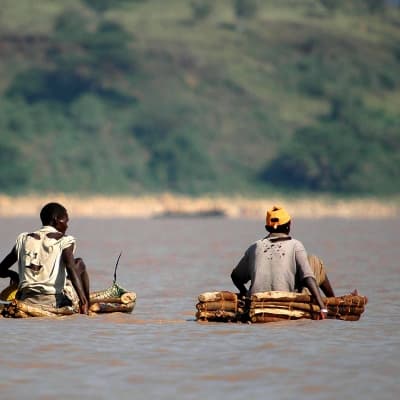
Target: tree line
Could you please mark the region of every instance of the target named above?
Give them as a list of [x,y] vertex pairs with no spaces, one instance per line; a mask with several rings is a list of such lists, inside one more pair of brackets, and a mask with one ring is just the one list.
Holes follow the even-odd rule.
[[[245,54],[250,63],[240,64],[239,73],[253,65],[262,70],[264,61],[273,60],[274,66],[256,78],[270,85],[279,82],[281,94],[293,93],[293,104],[277,104],[281,111],[290,105],[294,111],[298,99],[311,104],[326,103],[324,111],[291,129],[271,105],[272,95],[263,101],[257,87],[243,86],[246,75],[225,75],[224,67],[198,60],[184,46],[192,45],[182,41],[179,47],[164,41],[159,48],[142,48],[139,44],[142,32],[131,32],[116,18],[110,18],[113,12],[152,4],[150,0],[82,1],[82,8],[65,7],[55,17],[49,34],[33,43],[35,58],[30,60],[27,50],[0,38],[9,50],[8,59],[16,58],[7,79],[2,82],[0,101],[0,188],[5,193],[19,193],[29,191],[82,191],[112,193],[168,190],[194,194],[209,192],[261,191],[273,189],[352,194],[376,194],[397,193],[400,137],[400,116],[389,107],[371,102],[372,96],[394,96],[399,87],[400,46],[390,39],[372,50],[369,42],[357,42],[326,32],[294,31],[284,44],[278,40],[265,46],[265,27],[252,24],[243,32],[221,25],[235,44],[238,57]],[[319,0],[321,7],[328,12],[359,8],[369,13],[384,13],[390,3],[364,0],[335,1]],[[262,4],[256,0],[235,0],[229,2],[237,19],[256,19]],[[214,10],[215,2],[191,0],[188,6],[192,17],[195,21],[207,19]],[[176,23],[179,29],[200,29],[189,24]],[[270,70],[274,71],[272,84],[269,76]]]

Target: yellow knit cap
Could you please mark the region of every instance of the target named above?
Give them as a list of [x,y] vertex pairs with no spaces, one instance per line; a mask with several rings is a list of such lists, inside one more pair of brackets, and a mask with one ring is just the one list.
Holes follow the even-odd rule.
[[266,221],[266,225],[268,226],[272,226],[275,230],[278,225],[282,225],[288,223],[291,219],[290,215],[289,215],[283,207],[277,206],[273,206],[271,210],[267,210]]

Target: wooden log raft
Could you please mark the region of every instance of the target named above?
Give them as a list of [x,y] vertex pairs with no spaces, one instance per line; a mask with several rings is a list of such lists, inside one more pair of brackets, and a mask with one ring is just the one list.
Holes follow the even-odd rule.
[[[247,303],[248,314],[250,322],[268,322],[272,317],[274,320],[303,319],[319,319],[320,309],[311,295],[275,291],[271,292],[256,293],[250,297]],[[364,296],[360,296],[357,294],[350,294],[345,296],[326,298],[322,299],[328,311],[327,315],[328,319],[337,319],[351,321],[355,321],[360,319],[361,315],[365,310],[365,306],[369,300]]]
[[[276,292],[269,292],[257,293],[251,296],[247,302],[249,320],[253,322],[265,322],[265,319],[272,318],[278,318],[282,320],[306,318],[307,319],[318,319],[320,311],[319,307],[310,295],[284,292],[274,291]],[[338,297],[322,298],[323,301],[328,311],[328,319],[338,319],[352,321],[360,320],[361,315],[365,310],[365,306],[369,300],[364,296],[353,294]]]
[[198,296],[198,302],[196,305],[197,310],[196,315],[196,319],[200,321],[236,322],[243,313],[244,302],[238,299],[238,296],[234,293],[227,291],[221,291],[219,292],[207,292],[203,293]]
[[[257,293],[243,300],[238,298],[237,294],[230,292],[223,291],[219,292],[206,292],[198,296],[199,301],[196,305],[197,311],[196,316],[197,320],[206,321],[239,322],[249,321],[255,323],[275,322],[280,321],[298,319],[319,319],[320,309],[312,297],[306,294],[276,291]],[[322,299],[328,311],[328,319],[337,319],[349,321],[358,321],[364,311],[368,300],[365,296],[361,296],[357,294],[350,294],[345,296],[326,298]]]
[[[3,302],[0,305],[0,315],[7,318],[18,318],[39,317],[56,318],[62,316],[74,315],[78,311],[73,307],[62,307],[58,308],[45,305],[38,305],[15,299],[15,290],[8,287],[0,293],[0,300]],[[136,293],[127,291],[114,282],[112,286],[104,290],[90,293],[90,305],[89,309],[90,313],[95,314],[117,312],[131,313],[135,307],[136,301]]]

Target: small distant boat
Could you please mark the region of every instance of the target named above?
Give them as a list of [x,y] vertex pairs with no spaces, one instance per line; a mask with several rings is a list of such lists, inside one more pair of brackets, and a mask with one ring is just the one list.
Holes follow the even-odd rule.
[[[198,302],[196,305],[196,317],[197,321],[264,323],[303,319],[319,319],[320,311],[320,307],[316,304],[311,296],[306,294],[289,292],[275,291],[256,293],[246,298],[241,298],[235,293],[227,291],[205,292],[198,296]],[[327,318],[351,321],[355,321],[359,320],[363,312],[368,301],[367,297],[352,293],[352,294],[336,297],[323,298],[323,301],[328,311]]]

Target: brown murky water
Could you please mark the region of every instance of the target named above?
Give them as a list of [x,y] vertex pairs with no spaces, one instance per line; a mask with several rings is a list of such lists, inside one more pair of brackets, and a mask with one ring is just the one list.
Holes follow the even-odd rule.
[[[399,220],[378,222],[336,219],[294,221],[293,235],[303,241],[307,249],[322,256],[328,266],[331,280],[338,295],[345,294],[356,288],[370,299],[366,311],[359,322],[327,321],[304,321],[254,325],[198,323],[194,320],[195,304],[199,293],[211,290],[234,290],[229,277],[231,270],[249,244],[264,234],[262,221],[222,219],[170,219],[72,220],[69,232],[78,238],[77,254],[85,259],[90,269],[93,290],[105,288],[111,283],[114,265],[119,252],[123,250],[117,279],[121,285],[136,292],[138,296],[136,307],[132,315],[119,314],[91,317],[77,316],[56,320],[37,319],[21,320],[0,319],[0,399],[150,399],[305,399],[397,399],[400,395],[400,322],[400,264]],[[37,219],[0,219],[0,256],[4,257],[18,233],[36,228]]]

